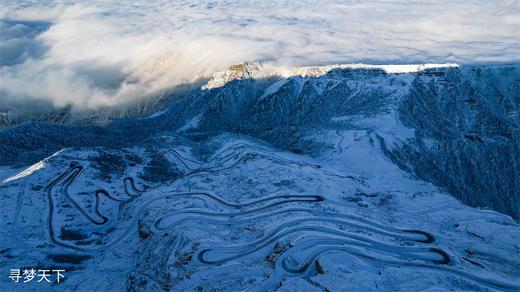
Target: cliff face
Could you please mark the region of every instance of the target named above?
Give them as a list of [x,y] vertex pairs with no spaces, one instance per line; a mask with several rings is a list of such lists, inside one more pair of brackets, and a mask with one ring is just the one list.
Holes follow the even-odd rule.
[[512,216],[518,221],[519,216],[520,196],[520,119],[518,114],[520,105],[520,92],[518,88],[520,72],[517,66],[499,68],[487,67],[475,67],[445,72],[434,78],[418,77],[413,83],[409,94],[404,97],[399,108],[400,118],[405,126],[416,129],[416,138],[403,145],[387,152],[402,167],[413,172],[419,177],[442,186],[459,199],[472,206],[489,207]]

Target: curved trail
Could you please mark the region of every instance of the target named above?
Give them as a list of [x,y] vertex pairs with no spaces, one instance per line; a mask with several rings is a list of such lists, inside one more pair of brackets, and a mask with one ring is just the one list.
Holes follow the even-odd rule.
[[54,210],[54,201],[52,195],[52,190],[54,186],[72,171],[72,169],[69,169],[63,173],[56,178],[47,185],[45,189],[47,194],[48,208],[47,225],[50,239],[54,244],[62,246],[68,248],[79,250],[77,246],[67,244],[60,241],[56,238],[53,224]]
[[[438,246],[430,245],[435,242],[434,236],[426,231],[396,227],[380,223],[360,216],[323,211],[315,208],[319,203],[330,207],[332,202],[319,195],[275,195],[241,203],[231,202],[209,191],[192,191],[184,192],[172,191],[160,193],[137,188],[132,177],[124,178],[124,190],[129,198],[120,199],[101,189],[95,192],[94,216],[82,207],[69,193],[69,187],[82,172],[83,167],[79,165],[72,166],[48,184],[46,188],[49,205],[48,224],[50,239],[56,245],[84,252],[99,252],[113,249],[136,230],[143,213],[151,205],[162,200],[182,199],[202,201],[204,208],[181,207],[164,212],[148,227],[152,233],[173,232],[182,237],[186,228],[200,229],[218,240],[213,244],[193,251],[193,261],[204,267],[234,264],[264,256],[264,252],[276,243],[290,239],[293,245],[281,252],[275,263],[275,271],[262,289],[273,289],[286,277],[312,277],[315,273],[315,261],[322,255],[335,252],[343,252],[369,263],[398,267],[429,269],[447,273],[489,288],[507,291],[519,291],[520,286],[476,276],[457,268],[447,252]],[[111,240],[97,246],[80,246],[57,239],[52,221],[57,209],[53,192],[60,183],[60,192],[94,225],[105,225],[110,219],[100,211],[101,196],[117,202],[130,202],[138,204],[127,221],[113,234]],[[184,157],[175,150],[170,150],[185,168],[193,173],[226,171],[251,157],[260,157],[280,163],[307,165],[254,150],[243,150],[235,145],[218,152],[205,162]],[[242,240],[233,245],[226,245],[225,237],[229,232],[221,233],[223,228],[236,230],[264,221],[270,227],[262,237],[246,242]],[[338,144],[341,154],[342,138]],[[190,223],[179,228],[180,223]],[[297,218],[291,217],[292,214],[299,214]],[[275,216],[283,216],[279,221]],[[178,245],[170,250],[178,250]],[[216,225],[222,228],[211,228]],[[148,197],[140,196],[146,193]]]
[[323,197],[315,195],[279,195],[275,196],[267,197],[253,201],[247,202],[241,204],[237,204],[229,202],[220,197],[215,195],[208,191],[194,191],[192,192],[177,192],[165,193],[165,194],[178,197],[182,196],[191,195],[198,195],[207,197],[225,206],[234,208],[239,209],[252,206],[271,201],[278,200],[282,199],[283,202],[290,202],[294,201],[299,202],[303,201],[308,202],[321,202],[324,200]]
[[[283,209],[250,217],[240,218],[240,217],[264,210],[280,204],[277,203],[260,208],[238,213],[214,213],[203,210],[192,209],[176,211],[174,215],[166,215],[155,221],[154,227],[160,231],[175,227],[181,221],[195,221],[217,225],[244,224],[249,224],[271,217],[284,214],[299,212],[306,213],[314,217],[306,217],[296,219],[287,223],[291,226],[306,222],[317,221],[337,224],[346,225],[387,236],[402,240],[423,243],[430,243],[434,241],[434,237],[425,231],[404,229],[375,227],[368,225],[361,225],[357,222],[347,221],[351,218],[342,214],[324,212],[306,208],[291,208]],[[188,218],[182,217],[175,220],[171,223],[166,225],[161,224],[165,219],[185,214],[196,215]],[[228,217],[223,220],[214,219],[214,217]]]
[[[277,261],[274,275],[263,288],[274,287],[285,277],[290,276],[304,276],[308,277],[312,274],[309,268],[312,267],[315,260],[322,255],[335,252],[345,252],[365,261],[380,264],[397,267],[410,267],[436,270],[457,276],[473,282],[479,285],[494,289],[505,291],[518,291],[520,287],[516,285],[502,282],[491,279],[479,277],[446,264],[447,254],[438,248],[430,248],[431,252],[440,255],[443,259],[439,261],[430,260],[432,263],[403,260],[397,260],[378,257],[366,252],[371,250],[359,246],[355,247],[347,244],[340,244],[333,242],[327,238],[316,238],[307,240],[283,253]],[[289,262],[294,263],[295,261],[290,259],[295,253],[311,251],[304,259],[301,263],[294,265],[289,264]]]
[[[204,162],[189,158],[182,155],[177,151],[173,149],[169,150],[185,168],[192,174],[203,172],[216,172],[228,170],[239,164],[239,163],[251,158],[261,157],[261,158],[276,162],[281,162],[287,164],[295,164],[301,166],[305,166],[316,167],[316,165],[294,161],[273,154],[269,154],[255,149],[247,149],[243,151],[237,146],[251,146],[244,143],[238,143],[227,148],[214,155],[208,160]],[[189,166],[188,161],[194,164],[198,165],[198,167]],[[230,161],[233,161],[230,166],[223,166]],[[231,153],[224,155],[227,151],[231,151]]]
[[[211,163],[215,160],[221,160],[226,159],[233,155],[238,154],[236,153],[240,150],[234,148],[249,147],[251,147],[251,145],[246,143],[236,143],[226,148],[215,154],[211,155],[211,156],[208,160],[203,162],[183,156],[175,150],[170,150],[174,155],[178,155],[182,159],[181,163],[187,161],[200,165]],[[220,156],[229,151],[234,151],[229,154],[221,158]]]
[[[324,200],[319,196],[307,196],[285,195],[274,196],[261,199],[240,204],[231,203],[209,192],[175,192],[163,194],[143,202],[135,212],[126,229],[121,235],[109,243],[100,248],[95,249],[82,246],[72,245],[61,241],[56,238],[53,225],[54,205],[54,200],[52,197],[52,191],[55,185],[61,181],[66,177],[60,190],[66,197],[70,199],[79,211],[94,224],[98,225],[106,223],[107,220],[98,221],[90,216],[68,193],[68,188],[73,181],[77,178],[83,168],[82,166],[74,166],[63,173],[46,186],[49,204],[49,213],[48,224],[51,241],[56,244],[68,248],[90,252],[105,250],[112,248],[129,235],[131,229],[137,225],[137,221],[142,213],[148,206],[157,201],[170,198],[177,198],[199,196],[205,196],[225,206],[240,209],[246,207],[252,206],[271,201],[282,200],[274,204],[279,205],[294,202],[319,202]],[[98,199],[100,194],[106,195],[104,191],[101,192],[97,191],[96,196]],[[107,217],[101,215],[102,219]],[[108,197],[114,199],[109,194]],[[100,206],[96,203],[96,207]],[[97,214],[100,214],[98,209]]]
[[[385,243],[352,233],[338,230],[320,225],[303,225],[303,223],[310,221],[332,222],[335,223],[342,221],[326,218],[304,218],[282,224],[278,226],[262,238],[245,245],[239,245],[220,247],[209,248],[201,251],[198,257],[199,261],[206,264],[220,264],[248,255],[261,249],[274,242],[298,232],[309,232],[310,234],[321,233],[328,235],[333,235],[346,238],[350,238],[349,244],[354,245],[358,245],[370,248],[374,251],[397,251],[406,252],[421,251],[425,248],[418,248],[406,246],[398,246]],[[205,255],[211,252],[222,254],[228,254],[229,256],[219,259],[210,260],[205,258]],[[451,262],[448,257],[447,263]],[[346,242],[343,238],[341,241]]]
[[94,251],[97,249],[86,248],[86,247],[69,244],[57,239],[53,224],[53,221],[55,206],[53,195],[53,189],[60,181],[64,181],[60,190],[86,218],[92,223],[96,225],[102,225],[108,222],[109,218],[103,215],[99,210],[100,195],[103,195],[115,201],[122,202],[125,200],[114,197],[104,190],[97,190],[95,193],[96,202],[95,207],[95,213],[103,220],[99,221],[88,214],[68,193],[68,189],[70,185],[77,177],[83,169],[83,167],[79,165],[74,165],[60,175],[50,183],[46,187],[48,206],[48,215],[47,222],[50,240],[55,244],[67,248],[84,251]]
[[[214,199],[216,201],[221,203],[222,205],[240,208],[244,206],[249,206],[269,200],[278,199],[284,196],[277,196],[258,200],[242,204],[236,204],[230,203],[219,197],[208,192],[174,192],[170,193],[162,194],[154,198],[152,198],[142,203],[136,211],[127,228],[122,235],[106,246],[105,250],[111,248],[120,242],[129,235],[130,231],[137,223],[137,221],[140,216],[147,207],[152,204],[163,199],[188,197],[192,196],[201,195]],[[314,202],[314,200],[305,200],[305,202]],[[283,201],[278,203],[284,204]]]
[[[283,211],[278,211],[272,214],[277,215],[281,213],[292,212],[304,212],[309,213],[317,217],[320,216],[327,217],[331,216],[338,218],[355,221],[364,224],[362,227],[382,230],[383,232],[385,229],[387,233],[407,233],[408,235],[415,234],[420,234],[424,239],[416,241],[426,243],[430,243],[434,241],[434,237],[429,233],[424,231],[413,229],[398,228],[381,224],[364,218],[359,216],[337,213],[327,212],[302,208],[294,208]],[[174,211],[172,215],[164,215],[156,221],[161,221],[168,217],[176,216],[178,214],[190,213],[211,216],[217,216],[236,217],[252,213],[249,211],[245,211],[238,213],[214,213],[197,210],[193,210],[186,211]],[[287,198],[288,196],[276,196],[274,197],[270,197],[250,203],[235,205],[237,204],[224,203],[229,206],[238,208],[251,205],[251,204],[274,199],[282,197]],[[290,196],[296,198],[309,198],[309,202],[316,197],[315,202],[320,202],[324,199],[320,196],[300,196]],[[221,199],[210,194],[204,193],[197,193],[207,195],[219,202]],[[255,219],[263,218],[273,215],[265,214]],[[256,211],[260,211],[266,209],[271,206],[266,206]],[[354,223],[344,222],[343,224],[352,225]]]
[[[224,216],[232,218],[260,212],[279,205],[297,202],[320,202],[325,200],[320,196],[284,195],[268,197],[253,201],[247,202],[241,204],[231,203],[209,192],[174,192],[164,194],[148,200],[143,203],[135,213],[126,230],[118,238],[98,249],[93,249],[67,244],[60,241],[55,238],[54,231],[51,223],[52,219],[52,214],[49,221],[51,237],[52,241],[65,247],[89,251],[103,250],[114,246],[125,238],[136,224],[136,221],[144,209],[151,204],[162,199],[199,196],[204,196],[224,206],[241,210],[248,207],[268,202],[275,202],[255,209],[232,213],[215,213],[193,210],[180,211],[186,214],[195,214],[209,216]],[[426,243],[433,241],[433,237],[426,232],[415,230],[401,229],[385,226],[360,217],[341,214],[329,213],[303,208],[295,208],[291,209],[279,210],[273,213],[265,213],[252,218],[243,218],[242,223],[246,220],[257,220],[279,214],[290,212],[306,212],[316,216],[333,216],[360,222],[364,225],[339,219],[314,218],[312,217],[299,219],[288,224],[295,225],[311,221],[319,221],[361,227],[370,231],[404,240],[409,240]],[[54,186],[61,180],[68,175],[61,190],[91,222],[98,225],[106,223],[109,220],[99,212],[99,197],[101,194],[118,201],[124,201],[108,195],[106,191],[97,191],[96,194],[97,201],[96,206],[96,214],[102,218],[101,222],[93,218],[84,210],[79,205],[76,201],[72,199],[68,193],[68,188],[72,182],[76,179],[82,169],[82,166],[75,166],[62,174],[47,186],[48,193],[50,198],[50,209],[53,210],[54,206],[51,193]],[[170,228],[159,225],[167,216],[163,216],[154,224],[157,229],[160,230]],[[232,219],[227,222],[215,220],[205,220],[209,223],[227,225],[235,220]],[[420,235],[420,240],[416,235]]]
[[[345,215],[321,213],[303,209],[281,210],[251,217],[242,217],[249,214],[266,210],[269,206],[254,211],[234,213],[212,213],[201,210],[187,210],[164,216],[158,219],[154,225],[158,230],[172,228],[173,224],[163,225],[163,222],[181,215],[193,215],[189,217],[184,217],[172,221],[176,223],[180,221],[193,221],[225,226],[231,224],[244,224],[249,223],[282,213],[295,212],[305,212],[317,216],[335,216],[352,220],[369,231],[381,232],[383,230],[389,230],[411,235],[422,235],[424,239],[416,241],[422,243],[430,243],[434,241],[433,236],[425,231],[408,229],[397,229],[376,223],[361,217]],[[308,229],[312,232],[324,232],[324,226],[299,226],[306,220],[319,222],[321,218],[304,219],[300,222],[293,222],[294,226],[284,231],[284,227],[279,227],[274,233],[248,245],[223,247],[225,248],[216,251],[220,254],[225,249],[224,257],[210,260],[204,258],[219,247],[204,250],[198,253],[199,262],[207,264],[219,264],[248,255],[276,241],[282,237],[290,235],[292,231],[296,232]],[[459,271],[454,268],[447,267],[451,260],[448,254],[439,248],[431,247],[423,247],[419,252],[436,255],[439,259],[428,259],[425,263],[394,261],[397,265],[409,265],[426,268],[441,266],[445,267],[444,271]],[[402,256],[407,255],[413,258],[417,258],[416,250],[409,247],[393,246],[349,233],[351,239],[350,244],[358,247],[369,248],[358,243],[370,241],[370,248],[379,247],[378,251],[393,251]],[[460,271],[455,274],[473,281],[484,286],[501,289],[517,289],[516,286],[470,275]],[[214,167],[220,167],[233,158],[233,154],[228,154],[221,162]],[[340,155],[343,151],[341,145],[345,138],[341,133],[337,133],[341,138],[337,145]],[[354,255],[368,260],[370,257],[361,253],[352,252]],[[329,233],[335,233],[340,231],[329,229]],[[213,218],[228,217],[222,221]],[[334,222],[338,224],[346,224],[346,222]],[[342,247],[342,250],[348,252],[347,248]],[[212,161],[218,156],[214,156],[211,160]],[[374,256],[375,261],[379,259]]]
[[[185,161],[187,159],[174,150],[170,150],[186,169],[193,172],[202,172],[219,171],[223,171],[228,170],[234,167],[239,163],[246,160],[251,158],[260,157],[268,160],[290,164],[294,164],[302,166],[304,165],[281,157],[275,156],[261,152],[257,151],[248,150],[244,152],[231,153],[220,160],[214,165],[206,166],[209,163],[197,162],[202,167],[194,168],[188,165]],[[232,164],[228,166],[223,167],[227,162],[232,161],[233,158],[235,158]]]
[[[124,185],[124,189],[126,194],[131,197],[135,197],[139,196],[147,190],[143,190],[139,189],[135,186],[135,182],[133,178],[131,177],[125,177],[123,181]],[[131,192],[129,189],[129,185],[132,190]],[[132,193],[134,192],[138,194],[136,194]]]
[[108,198],[118,202],[122,202],[126,200],[117,198],[111,195],[106,191],[101,189],[95,192],[95,212],[98,216],[102,218],[102,221],[98,221],[94,218],[81,206],[78,203],[70,194],[68,190],[71,184],[81,172],[84,168],[81,166],[76,166],[71,169],[72,174],[69,175],[65,180],[61,190],[62,192],[73,204],[88,220],[94,224],[99,225],[105,224],[109,219],[105,216],[99,211],[100,195],[104,195]]
[[336,130],[336,134],[340,137],[340,141],[338,141],[338,143],[336,145],[338,149],[338,154],[342,154],[343,152],[342,144],[345,138],[340,132],[340,130]]

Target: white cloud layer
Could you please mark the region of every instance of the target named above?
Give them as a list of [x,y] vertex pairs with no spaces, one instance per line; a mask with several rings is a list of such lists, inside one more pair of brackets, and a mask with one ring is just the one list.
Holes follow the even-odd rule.
[[255,60],[279,66],[293,66],[359,62],[376,63],[446,63],[518,62],[520,58],[519,39],[519,25],[520,6],[518,1],[450,0],[428,1],[400,1],[324,0],[246,1],[236,0],[214,1],[45,1],[0,1],[0,109],[29,110],[29,105],[61,107],[68,106],[78,110],[115,107],[158,94],[179,84],[192,82],[196,77],[207,76],[232,64]]

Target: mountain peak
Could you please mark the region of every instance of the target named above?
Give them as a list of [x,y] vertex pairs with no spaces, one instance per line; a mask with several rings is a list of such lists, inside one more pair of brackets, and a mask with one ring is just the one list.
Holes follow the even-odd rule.
[[212,78],[203,86],[203,89],[209,89],[223,86],[230,81],[242,79],[253,78],[259,72],[263,71],[264,67],[261,63],[257,62],[245,62],[241,64],[230,65],[227,70],[213,74]]

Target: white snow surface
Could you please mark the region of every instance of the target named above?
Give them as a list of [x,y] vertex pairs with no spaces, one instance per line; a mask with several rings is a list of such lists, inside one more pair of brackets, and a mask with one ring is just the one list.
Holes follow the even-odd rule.
[[[41,265],[67,269],[65,282],[53,286],[53,290],[66,291],[96,290],[101,291],[123,290],[130,287],[144,291],[214,289],[218,291],[303,291],[351,291],[375,291],[440,289],[513,291],[519,288],[518,267],[520,260],[518,238],[520,227],[507,215],[467,207],[433,185],[415,179],[402,171],[386,157],[370,132],[363,130],[336,130],[314,129],[305,134],[306,139],[329,143],[331,147],[315,157],[287,152],[250,138],[228,134],[222,134],[200,145],[187,142],[173,133],[160,135],[150,146],[112,151],[114,162],[101,157],[108,167],[109,177],[102,177],[94,158],[107,150],[65,150],[41,163],[39,170],[19,173],[2,186],[0,253],[1,273],[7,275],[8,269]],[[151,161],[158,152],[183,174],[160,182],[144,181],[142,164],[135,165],[136,160]],[[1,277],[0,290],[48,289],[40,283],[17,284]],[[161,169],[157,167],[151,175],[160,175]],[[205,148],[211,152],[200,153]]]
[[[433,64],[434,63],[418,64],[388,65],[375,65],[359,63],[349,64],[338,64],[318,66],[290,67],[284,67],[269,65],[265,65],[258,62],[245,62],[244,64],[231,66],[226,70],[215,73],[202,88],[209,89],[223,86],[232,80],[243,79],[257,79],[273,77],[279,78],[306,77],[320,77],[334,70],[351,69],[381,70],[386,73],[393,74],[415,73],[429,69],[441,68],[459,68],[458,64],[453,63]],[[266,91],[266,95],[276,91],[283,84],[283,80],[272,85],[274,86]]]

